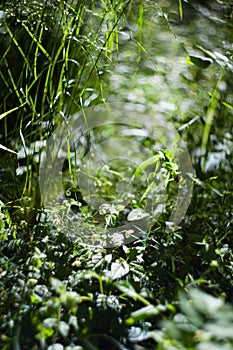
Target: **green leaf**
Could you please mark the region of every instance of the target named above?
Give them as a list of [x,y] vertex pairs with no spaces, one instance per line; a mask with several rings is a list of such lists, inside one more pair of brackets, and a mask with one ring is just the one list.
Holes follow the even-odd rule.
[[51,279],[50,277],[50,282],[53,288],[55,289],[56,293],[60,294],[65,292],[65,288],[66,289],[64,284],[61,281],[57,279],[52,277]]
[[222,339],[233,339],[233,334],[232,330],[233,328],[233,324],[231,323],[221,321],[221,322],[212,323],[208,323],[205,325],[205,329],[213,334],[213,336]]
[[222,105],[223,105],[229,109],[233,110],[233,105],[230,104],[224,101],[220,103],[222,103]]
[[129,265],[125,262],[127,261],[116,260],[118,261],[113,262],[111,265],[110,277],[114,280],[115,280],[124,276],[129,273]]
[[46,318],[43,322],[43,323],[46,327],[47,328],[52,328],[56,327],[57,323],[57,319],[55,318]]
[[210,58],[205,57],[196,55],[190,55],[189,57],[188,55],[188,59],[187,63],[191,63],[197,66],[198,67],[205,69],[206,68],[212,63],[213,63],[213,60]]
[[59,331],[64,338],[68,336],[69,330],[69,325],[63,321],[60,321],[59,324]]
[[146,300],[141,294],[137,293],[131,285],[129,287],[119,283],[117,283],[116,286],[118,289],[126,295],[136,300],[138,300],[142,302],[143,304],[147,305],[151,305],[149,301]]
[[191,291],[190,289],[190,294],[191,298],[195,300],[195,306],[196,308],[199,312],[211,315],[213,315],[222,307],[224,303],[222,299],[214,297],[213,296],[206,293],[201,292],[201,291],[196,289],[192,289]]
[[132,209],[132,212],[131,210],[127,217],[127,220],[130,221],[140,220],[144,218],[149,216],[149,214],[145,212],[141,209],[139,208],[135,208],[137,209]]
[[209,342],[206,342],[198,344],[196,349],[199,350],[211,350],[209,349],[214,350],[232,350],[232,347],[230,345],[217,343],[211,342],[207,341]]
[[155,155],[147,159],[142,163],[138,166],[133,175],[133,179],[134,178],[139,174],[147,167],[157,162],[161,159],[161,154],[156,154],[158,155]]
[[148,306],[142,308],[130,314],[132,315],[126,320],[126,322],[128,325],[132,325],[138,321],[144,319],[158,315],[160,312],[158,308],[152,305],[148,305]]
[[48,349],[49,350],[63,350],[64,349],[63,345],[59,343],[55,343],[55,344],[49,346]]
[[69,309],[73,309],[71,308],[75,307],[79,300],[79,294],[75,292],[71,291],[67,291],[69,292],[64,292],[61,297],[61,299],[65,306],[66,305]]

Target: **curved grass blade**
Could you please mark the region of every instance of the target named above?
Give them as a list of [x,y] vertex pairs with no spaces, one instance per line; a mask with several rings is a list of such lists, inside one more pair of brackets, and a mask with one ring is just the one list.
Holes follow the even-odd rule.
[[2,149],[3,150],[17,155],[18,153],[0,144],[0,149]]
[[23,103],[19,106],[7,111],[8,112],[5,112],[1,114],[0,115],[0,120],[4,118],[11,113],[17,110],[26,104],[28,102],[25,102]]

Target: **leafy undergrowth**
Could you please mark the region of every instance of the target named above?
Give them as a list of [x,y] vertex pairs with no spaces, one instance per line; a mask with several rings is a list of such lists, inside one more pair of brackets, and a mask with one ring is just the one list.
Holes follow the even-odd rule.
[[[230,2],[221,5],[219,1],[207,2],[205,9],[196,3],[160,1],[155,7],[154,2],[112,1],[87,2],[83,1],[33,2],[33,6],[23,0],[18,7],[7,1],[0,12],[1,26],[1,110],[0,119],[2,127],[0,137],[1,155],[0,210],[0,349],[5,350],[82,350],[111,349],[206,350],[233,350],[233,278],[233,219],[232,214],[233,192],[232,174],[233,160],[233,142],[232,49],[230,45],[232,24],[226,20],[232,16]],[[156,160],[164,175],[167,193],[165,209],[150,229],[132,242],[112,248],[89,244],[88,239],[76,240],[77,232],[70,233],[70,228],[49,220],[49,211],[41,206],[37,180],[39,164],[48,137],[62,120],[67,122],[69,115],[99,103],[117,101],[137,104],[142,110],[146,107],[167,116],[187,142],[194,169],[192,198],[186,217],[169,231],[165,229],[181,178],[179,167],[168,150],[157,150],[150,134],[140,135],[137,129],[129,129],[131,136],[138,136],[142,146],[154,149],[154,153],[137,168],[133,174],[140,174]],[[92,229],[101,215],[95,215],[72,182],[72,160],[68,151],[67,160],[68,164],[64,164],[64,194],[63,199],[67,221],[73,209],[81,217],[88,219]],[[102,218],[108,226],[139,213],[150,190],[138,176],[125,213],[112,204],[104,208]],[[95,179],[101,195],[111,199],[119,176],[128,182],[127,173],[119,170],[121,164],[104,168]],[[115,135],[116,129],[106,127],[98,137]],[[221,25],[223,36],[217,36],[216,28]],[[83,138],[83,145],[88,147],[88,140]],[[207,27],[209,31],[205,36],[202,31]],[[183,39],[178,42],[175,33]]]
[[[224,201],[229,202],[231,194],[215,202],[220,207],[227,223],[219,221],[219,210],[211,211],[211,217],[200,209],[198,201],[192,205],[193,214],[189,213],[189,221],[180,229],[167,234],[161,224],[144,239],[116,249],[99,249],[81,245],[76,245],[63,234],[58,234],[56,228],[45,222],[31,229],[26,225],[20,228],[11,224],[7,211],[2,208],[1,221],[1,349],[8,349],[174,349],[201,349],[214,348],[232,349],[233,310],[232,305],[232,272],[233,266],[232,243],[232,222],[228,219],[229,212],[223,213]],[[200,194],[200,190],[196,188],[196,195]]]

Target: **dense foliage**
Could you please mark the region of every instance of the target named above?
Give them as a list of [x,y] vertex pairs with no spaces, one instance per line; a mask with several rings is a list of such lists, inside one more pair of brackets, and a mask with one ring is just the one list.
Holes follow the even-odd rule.
[[[18,350],[146,349],[233,350],[233,278],[233,218],[232,214],[233,192],[232,174],[233,166],[233,96],[232,1],[210,1],[135,1],[38,0],[34,1],[0,1],[0,163],[1,167],[0,190],[0,348]],[[177,190],[180,175],[172,158],[165,154],[162,168],[166,170],[167,191],[166,208],[151,229],[133,242],[116,247],[103,247],[75,239],[49,219],[48,212],[41,201],[38,179],[40,164],[46,141],[58,125],[69,120],[69,116],[91,106],[107,102],[133,103],[152,110],[172,123],[187,143],[194,170],[192,200],[184,220],[168,231],[166,225]],[[68,154],[64,170],[66,174],[63,199],[68,213],[71,209],[79,211],[88,219],[95,231],[96,217],[69,178],[72,163]],[[116,167],[101,174],[97,179],[104,197],[110,197],[121,170]],[[107,224],[113,224],[122,218],[114,207],[104,218]],[[142,144],[152,149],[155,141],[147,135],[139,138]],[[129,210],[140,209],[140,199],[132,196]],[[136,189],[140,196],[148,191],[144,183]],[[114,128],[103,130],[107,136],[116,133]]]

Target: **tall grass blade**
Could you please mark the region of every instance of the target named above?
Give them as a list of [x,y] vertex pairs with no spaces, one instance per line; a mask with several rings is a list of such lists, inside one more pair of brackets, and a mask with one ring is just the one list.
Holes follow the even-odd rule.
[[46,56],[50,63],[51,61],[52,63],[52,60],[48,52],[47,51],[36,37],[30,30],[26,25],[26,24],[22,23],[24,24],[22,24],[25,29],[34,42],[35,42],[45,56]]
[[179,10],[180,18],[182,21],[183,17],[183,11],[182,0],[179,0]]
[[28,102],[25,102],[21,104],[21,105],[10,110],[1,114],[0,115],[0,120],[4,118],[11,113],[17,110],[26,104]]
[[209,137],[210,131],[217,106],[218,102],[219,84],[221,81],[223,77],[223,75],[221,75],[216,85],[212,94],[212,95],[207,112],[207,117],[205,125],[205,127],[202,140],[202,148],[205,149],[206,149]]
[[18,154],[18,153],[0,144],[0,149],[1,149],[5,151],[7,151],[14,154]]

